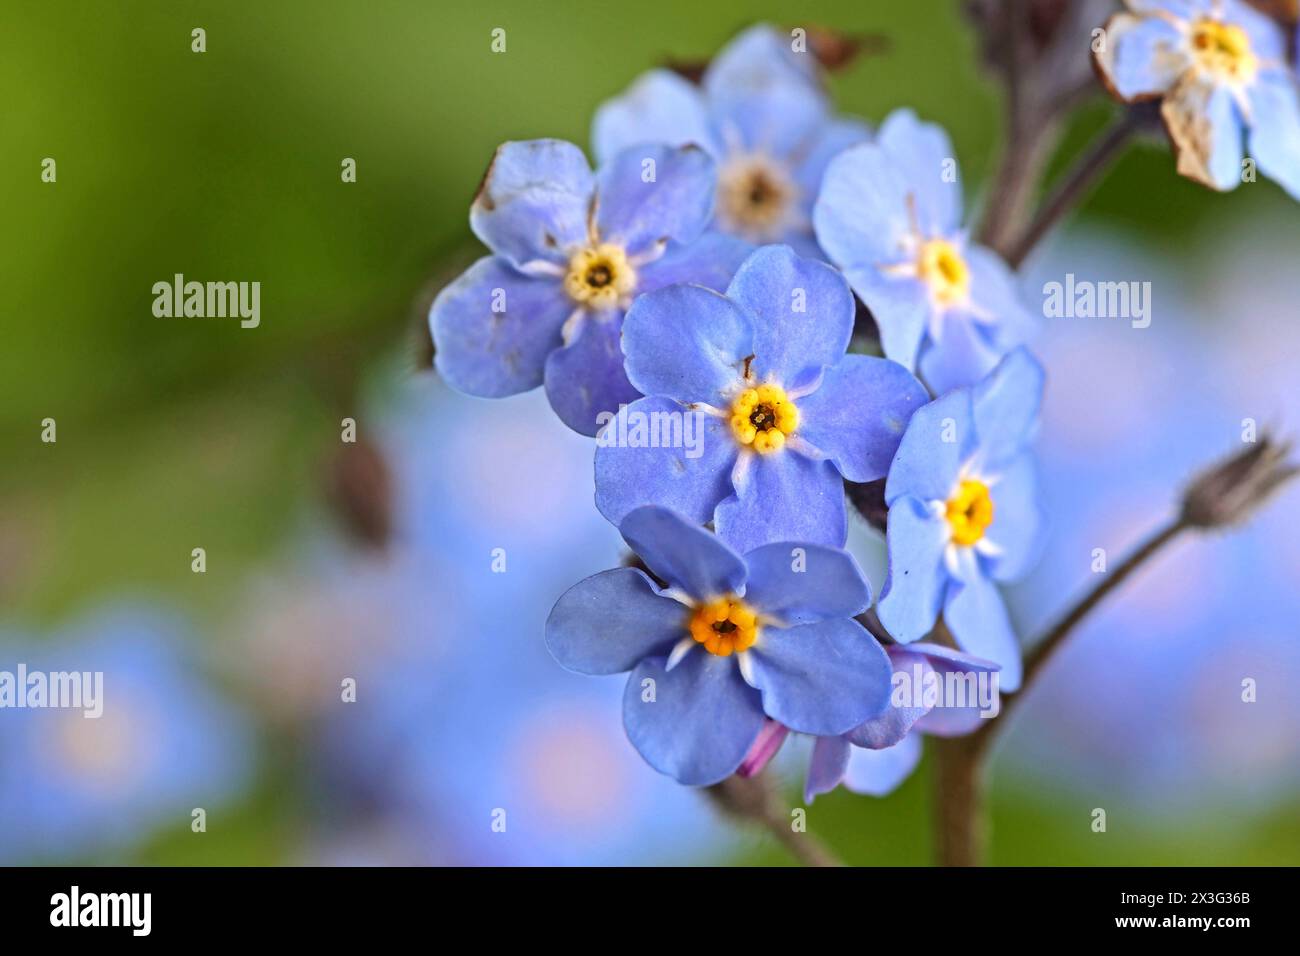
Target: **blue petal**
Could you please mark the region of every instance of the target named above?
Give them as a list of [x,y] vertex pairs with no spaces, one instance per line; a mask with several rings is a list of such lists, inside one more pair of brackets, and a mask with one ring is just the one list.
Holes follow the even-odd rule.
[[[893,671],[891,696],[889,704],[881,714],[857,727],[844,736],[854,746],[878,750],[894,746],[908,734],[914,724],[931,709],[924,704],[925,683],[935,671],[924,654],[892,648],[888,651]],[[900,693],[905,688],[909,693]],[[896,701],[895,695],[903,699]]]
[[1282,186],[1293,199],[1300,200],[1300,107],[1295,82],[1281,70],[1267,70],[1260,73],[1250,91],[1250,100],[1253,114],[1249,140],[1250,151],[1262,172]]
[[1161,112],[1170,136],[1176,147],[1178,173],[1222,191],[1234,189],[1241,182],[1243,146],[1242,121],[1231,90],[1228,86],[1211,84],[1193,77],[1183,79],[1162,101]]
[[823,367],[834,364],[843,358],[853,331],[855,303],[847,282],[835,269],[820,261],[798,257],[787,245],[762,246],[741,265],[726,295],[756,315],[752,372],[759,381],[774,381],[787,387],[811,384]]
[[969,391],[962,390],[949,393],[913,413],[890,469],[885,492],[886,502],[891,505],[898,496],[909,494],[923,500],[947,500],[957,484],[962,467],[971,457],[978,445]]
[[989,490],[994,507],[994,520],[985,533],[986,540],[1000,551],[988,559],[991,575],[998,581],[1012,581],[1021,578],[1033,568],[1041,553],[1043,541],[1043,517],[1038,498],[1036,465],[1032,454],[1025,453],[1003,467]]
[[651,143],[678,146],[694,143],[715,154],[719,151],[714,144],[703,95],[697,87],[676,73],[665,69],[653,69],[641,75],[621,96],[605,101],[596,109],[592,126],[592,145],[597,160],[603,163],[628,147]]
[[799,435],[832,460],[845,478],[855,482],[874,481],[886,475],[912,414],[928,402],[928,393],[918,380],[902,366],[888,359],[854,354],[845,356],[838,364],[827,369],[817,390],[797,401],[800,417]]
[[828,103],[824,94],[817,88],[801,81],[775,76],[760,87],[738,87],[709,94],[710,115],[719,139],[730,145],[735,144],[734,152],[745,154],[759,153],[788,163],[790,175],[794,173],[794,163],[812,147],[827,118]]
[[723,393],[738,384],[743,377],[747,359],[754,353],[754,321],[750,314],[723,295],[698,286],[677,285],[655,290],[637,298],[628,312],[623,329],[623,346],[629,380],[645,395],[670,397],[686,403],[724,404]]
[[601,315],[589,313],[583,319],[575,341],[550,353],[545,365],[545,385],[548,398],[557,415],[567,426],[581,434],[594,436],[605,420],[601,413],[616,414],[620,406],[634,402],[641,395],[628,381],[624,370],[620,339],[621,315],[614,310]]
[[[919,732],[947,737],[964,735],[976,729],[984,719],[990,719],[1000,711],[1000,703],[994,695],[989,701],[987,716],[978,701],[972,706],[955,706],[956,700],[943,700],[916,721],[914,729]],[[909,645],[909,651],[924,653],[939,678],[947,684],[950,674],[963,675],[963,682],[968,680],[965,675],[974,674],[977,681],[981,679],[991,682],[986,686],[993,690],[992,678],[981,678],[981,674],[992,674],[999,671],[999,666],[991,662],[938,645],[926,644]],[[981,693],[977,686],[974,692]]]
[[889,702],[891,668],[888,656],[874,638],[858,623],[845,617],[789,628],[763,627],[757,643],[746,652],[750,680],[762,693],[763,709],[769,716],[797,732],[824,735],[839,735],[881,712]]
[[889,509],[887,539],[889,558],[889,573],[877,606],[877,615],[888,633],[901,643],[909,643],[923,637],[934,627],[947,589],[949,576],[944,566],[944,555],[952,534],[946,520],[930,511],[924,503],[911,496],[903,496],[893,502]]
[[924,347],[918,364],[920,376],[936,395],[975,384],[991,372],[1003,355],[1003,350],[993,341],[999,328],[978,322],[961,312],[950,311],[944,318],[940,341],[928,340]]
[[1005,351],[1027,339],[1037,330],[1038,322],[1026,307],[1019,291],[1018,278],[997,253],[978,244],[968,244],[962,252],[970,272],[970,293],[974,309],[980,313],[1000,349]]
[[702,85],[709,96],[724,95],[735,89],[761,89],[774,82],[795,80],[814,87],[817,83],[818,67],[811,53],[794,52],[790,34],[782,32],[767,24],[756,24],[739,33],[717,52],[703,78]]
[[955,232],[961,223],[962,205],[962,189],[952,144],[945,130],[936,124],[921,122],[911,109],[899,109],[888,115],[878,132],[876,142],[887,152],[905,178],[907,194],[911,197],[921,234],[926,237],[945,236]]
[[[714,416],[693,412],[668,398],[643,398],[633,403],[610,422],[598,437],[595,458],[595,502],[602,515],[617,526],[632,509],[649,504],[665,505],[701,525],[713,519],[716,504],[732,494],[731,474],[737,455],[737,445],[726,422]],[[682,447],[638,447],[618,444],[624,435],[635,441],[634,425],[643,424],[643,433],[662,435],[662,428],[656,422],[682,422]]]
[[[630,675],[624,694],[624,725],[630,741],[652,767],[686,785],[697,786],[714,784],[735,772],[765,725],[759,694],[741,679],[734,658],[716,656],[701,650],[692,650],[668,672],[664,658],[645,659]],[[653,700],[645,700],[653,688]]]
[[805,783],[804,798],[806,802],[812,803],[816,796],[833,791],[844,777],[850,756],[850,744],[841,736],[822,736],[815,739],[809,767]]
[[[674,241],[688,244],[701,234],[712,215],[716,168],[708,154],[695,145],[677,148],[660,145],[641,145],[621,151],[598,173],[596,222],[601,240],[620,244],[631,256],[646,252],[661,242]],[[646,161],[653,163],[653,181],[645,182]]]
[[574,247],[585,244],[588,234],[588,216],[594,188],[594,177],[580,149],[571,143],[550,139],[505,143],[498,147],[470,211],[471,229],[490,249],[518,266],[537,260],[565,263]]
[[737,552],[746,553],[768,543],[797,541],[842,548],[848,535],[842,479],[830,461],[810,459],[787,448],[768,455],[746,452],[748,459],[733,474],[735,494],[722,500],[715,512],[716,530]]
[[979,383],[973,391],[972,402],[976,431],[978,436],[980,461],[987,466],[1001,464],[1019,455],[1032,441],[1037,429],[1045,377],[1044,369],[1026,349],[1021,348],[1008,354],[985,380]]
[[911,734],[892,747],[881,750],[852,748],[843,781],[845,787],[855,793],[876,796],[885,796],[898,787],[912,772],[919,762],[922,749],[919,735]]
[[906,258],[906,239],[911,233],[905,177],[891,156],[878,143],[867,143],[849,148],[831,160],[822,179],[821,190],[813,209],[813,222],[818,242],[833,262],[845,270],[858,269],[875,271],[883,265],[897,263]]
[[638,268],[637,291],[643,294],[667,286],[680,283],[699,285],[718,292],[724,292],[741,263],[753,252],[753,246],[740,238],[716,231],[710,231],[688,244],[670,243],[664,255]]
[[632,550],[643,559],[649,569],[671,585],[698,600],[706,600],[743,591],[747,574],[745,562],[714,535],[671,510],[660,506],[647,506],[632,510],[619,525],[619,532]]
[[[458,391],[481,397],[501,397],[526,391],[541,384],[547,355],[562,345],[561,327],[575,307],[556,278],[531,278],[516,271],[503,259],[491,255],[477,261],[438,295],[431,308],[429,320],[435,347],[435,365],[442,378]],[[493,311],[500,304],[504,311]]]
[[887,276],[869,266],[856,266],[846,269],[845,274],[854,290],[870,310],[879,332],[882,350],[887,358],[897,362],[910,371],[916,371],[918,355],[929,326],[934,307],[928,287],[919,278],[904,276]]
[[1170,89],[1191,64],[1187,41],[1176,25],[1161,17],[1139,17],[1129,13],[1117,13],[1105,25],[1107,48],[1096,55],[1096,62],[1112,90],[1125,100],[1162,95]]
[[743,556],[749,572],[745,595],[747,603],[786,626],[810,623],[831,618],[849,618],[865,610],[871,603],[870,587],[853,557],[847,551],[800,543],[773,543],[756,549]]
[[823,125],[817,133],[811,146],[795,171],[795,179],[801,190],[809,214],[820,191],[825,172],[831,160],[848,148],[870,141],[871,131],[868,125],[856,119],[846,118],[832,120]]
[[552,655],[564,668],[586,674],[601,675],[629,671],[647,656],[667,654],[675,643],[685,636],[686,611],[681,603],[659,594],[649,578],[637,568],[619,568],[598,573],[585,579],[567,590],[555,604],[545,624],[545,640]]
[[945,622],[959,646],[969,653],[996,663],[1002,668],[999,675],[1001,690],[1008,692],[1019,688],[1022,671],[1021,651],[1008,617],[1006,607],[995,585],[984,577],[977,575],[965,581],[954,581],[947,594],[944,610]]

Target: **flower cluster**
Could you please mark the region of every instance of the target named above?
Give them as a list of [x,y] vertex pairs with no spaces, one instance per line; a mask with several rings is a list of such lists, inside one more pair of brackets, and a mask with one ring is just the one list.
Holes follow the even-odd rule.
[[1294,67],[1287,63],[1288,38],[1277,23],[1240,0],[1126,0],[1130,10],[1116,14],[1105,26],[1105,43],[1097,47],[1093,58],[1110,94],[1122,102],[1159,100],[1161,117],[1176,152],[1178,173],[1219,190],[1233,190],[1255,166],[1300,200],[1300,99]]
[[[505,144],[497,152],[471,209],[471,226],[492,251],[440,294],[430,313],[438,369],[455,388],[480,396],[504,396],[543,384],[556,414],[575,431],[595,436],[595,504],[635,553],[630,565],[591,576],[562,595],[546,623],[546,643],[560,664],[586,674],[630,673],[623,705],[626,733],[647,762],[684,784],[707,785],[760,770],[791,731],[815,737],[807,799],[843,783],[859,792],[887,793],[917,762],[919,732],[959,735],[997,712],[997,690],[1019,686],[1022,655],[997,586],[1027,572],[1037,557],[1042,528],[1032,451],[1045,373],[1023,345],[1034,329],[1011,270],[996,252],[967,238],[958,164],[946,132],[903,109],[890,114],[874,135],[865,124],[833,115],[816,62],[799,37],[758,25],[732,40],[696,82],[666,69],[652,70],[598,109],[593,124],[594,174],[577,146],[552,140]],[[1227,184],[1219,152],[1245,122],[1262,168],[1295,192],[1294,78],[1275,73],[1278,38],[1232,3],[1220,19],[1180,19],[1169,10],[1204,6],[1144,3],[1110,23],[1111,44],[1098,66],[1126,99],[1165,95],[1166,112],[1199,137],[1193,159]],[[846,485],[883,486],[889,575],[871,618],[872,592],[847,547]],[[863,349],[854,332],[865,306],[878,332],[878,348]],[[978,700],[949,693],[966,684],[992,690]]]

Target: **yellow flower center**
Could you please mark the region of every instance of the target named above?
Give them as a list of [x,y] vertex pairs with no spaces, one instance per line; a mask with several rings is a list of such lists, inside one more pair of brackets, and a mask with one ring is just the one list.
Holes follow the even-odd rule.
[[720,172],[718,185],[717,206],[719,217],[730,230],[755,241],[778,239],[787,221],[798,189],[783,169],[765,158],[756,156],[742,156],[729,161]]
[[983,482],[971,479],[961,480],[957,492],[946,502],[946,516],[950,525],[952,543],[963,546],[969,546],[978,542],[992,523],[994,516],[994,506],[987,487]]
[[688,628],[694,640],[703,645],[708,652],[723,657],[746,650],[756,642],[759,627],[756,614],[740,598],[728,597],[700,605],[691,612],[688,622]]
[[950,305],[967,299],[970,286],[970,269],[955,245],[943,239],[932,239],[923,243],[917,256],[917,271],[922,280],[928,284],[935,298],[944,305]]
[[571,257],[564,281],[566,292],[576,303],[598,309],[615,307],[635,289],[637,279],[636,272],[630,264],[622,247],[611,243],[602,243],[593,247],[584,248]]
[[799,414],[796,406],[779,386],[766,384],[753,388],[747,388],[738,395],[731,408],[730,423],[737,441],[744,445],[748,445],[761,454],[775,452],[783,447],[788,436],[795,431],[799,423]]
[[1257,61],[1251,50],[1249,39],[1244,30],[1238,26],[1205,18],[1196,22],[1191,33],[1191,41],[1194,52],[1202,66],[1209,71],[1223,77],[1236,80],[1247,80],[1254,76]]

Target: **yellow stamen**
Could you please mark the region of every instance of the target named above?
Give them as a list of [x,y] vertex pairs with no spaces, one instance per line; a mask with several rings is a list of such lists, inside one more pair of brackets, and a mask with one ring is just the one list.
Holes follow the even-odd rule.
[[728,597],[697,606],[692,612],[688,620],[687,627],[693,639],[711,653],[722,657],[745,651],[756,642],[759,627],[756,614],[740,598]]
[[566,292],[577,303],[598,309],[615,307],[635,289],[637,277],[622,247],[611,243],[602,243],[594,247],[584,248],[572,256],[564,282]]
[[1257,60],[1251,49],[1249,38],[1241,27],[1207,18],[1196,21],[1191,33],[1192,48],[1201,65],[1208,71],[1221,77],[1233,80],[1250,80],[1257,69]]
[[946,516],[950,525],[952,543],[963,546],[970,546],[981,540],[994,519],[994,506],[987,487],[983,482],[972,479],[961,480],[958,490],[946,503]]
[[730,423],[736,440],[744,445],[748,445],[761,454],[767,454],[780,450],[799,425],[799,414],[796,406],[778,385],[766,384],[743,390],[733,402],[730,413]]
[[970,269],[954,243],[941,239],[932,239],[923,243],[917,257],[917,271],[922,280],[928,284],[935,298],[945,306],[964,301],[968,296],[970,287]]

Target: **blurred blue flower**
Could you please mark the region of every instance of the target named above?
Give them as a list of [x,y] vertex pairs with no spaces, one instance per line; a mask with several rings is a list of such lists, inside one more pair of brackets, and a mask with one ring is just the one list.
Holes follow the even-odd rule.
[[899,642],[912,642],[932,631],[939,613],[961,648],[1001,665],[1001,686],[1010,692],[1020,686],[1020,649],[995,581],[1015,580],[1030,570],[1041,546],[1041,520],[1033,455],[1027,448],[1036,428],[1043,387],[1043,368],[1021,347],[1007,356],[988,378],[975,387],[955,390],[914,413],[887,478],[889,575],[877,608],[881,623]]
[[[1294,281],[1286,235],[1291,224],[1256,218],[1230,230],[1216,229],[1203,253],[1215,268],[1199,268],[1196,260],[1132,243],[1112,231],[1070,232],[1035,264],[1036,282],[1059,278],[1064,271],[1105,278],[1139,275],[1151,282],[1159,311],[1147,330],[1102,320],[1061,322],[1044,340],[1041,358],[1052,371],[1039,450],[1045,511],[1053,515],[1046,557],[1009,595],[1021,619],[1038,629],[1053,621],[1073,598],[1095,585],[1101,558],[1112,566],[1172,514],[1177,489],[1200,466],[1239,447],[1250,423],[1292,425],[1300,414],[1300,395],[1293,386],[1300,341],[1289,311]],[[1182,826],[1180,813],[1212,803],[1232,805],[1236,812],[1219,817],[1223,827],[1253,819],[1245,810],[1297,792],[1300,778],[1300,699],[1289,689],[1300,684],[1300,643],[1296,642],[1292,594],[1300,553],[1300,486],[1293,486],[1232,536],[1202,535],[1176,543],[1089,616],[1041,675],[1003,751],[1021,774],[1106,795],[1171,826]],[[1256,686],[1255,700],[1243,700],[1247,678]],[[1222,322],[1232,315],[1250,315],[1250,322]],[[1157,733],[1133,733],[1135,727],[1159,728]]]
[[[852,792],[875,796],[887,795],[904,781],[921,759],[920,733],[957,737],[973,731],[982,719],[991,719],[999,711],[997,682],[992,677],[1000,668],[994,663],[938,645],[917,643],[905,646],[895,644],[886,648],[893,671],[890,705],[878,716],[843,735],[818,737],[815,741],[805,784],[805,798],[808,802],[842,784]],[[986,681],[982,691],[977,684]]]
[[639,397],[625,377],[619,337],[624,312],[637,294],[684,280],[716,288],[723,288],[749,247],[726,236],[702,234],[713,210],[713,161],[702,150],[649,145],[617,153],[594,175],[579,147],[556,139],[505,143],[498,149],[471,208],[471,227],[494,254],[479,260],[437,296],[429,315],[439,373],[456,389],[475,396],[496,398],[527,391],[543,383],[555,413],[572,429],[591,436],[599,429],[598,415]]
[[639,568],[619,568],[595,575],[570,588],[555,605],[546,627],[548,648],[564,667],[590,675],[631,671],[624,699],[624,723],[630,739],[649,764],[687,785],[708,785],[735,773],[764,729],[767,716],[797,731],[815,734],[840,734],[883,710],[889,698],[889,660],[879,645],[853,617],[870,604],[870,589],[848,552],[808,544],[773,543],[739,556],[712,534],[667,509],[652,506],[633,510],[619,527],[627,543],[664,585],[660,586]]
[[[847,528],[842,479],[865,483],[883,477],[911,413],[927,400],[923,386],[899,364],[882,358],[844,354],[853,328],[854,301],[845,279],[823,262],[799,257],[786,245],[759,248],[742,265],[724,295],[684,284],[641,296],[627,315],[623,340],[628,377],[646,397],[624,409],[598,442],[595,467],[597,508],[616,525],[634,508],[648,503],[668,506],[702,525],[714,520],[719,535],[741,553],[771,541],[802,540],[839,547],[845,543]],[[663,447],[672,443],[606,441],[638,422],[684,417],[698,424],[700,443],[695,447]]]
[[249,779],[251,740],[243,716],[213,690],[199,674],[181,620],[147,605],[124,604],[95,610],[53,640],[30,641],[12,633],[0,647],[0,669],[13,673],[20,662],[31,672],[81,671],[103,673],[103,711],[99,718],[86,718],[80,709],[2,709],[0,717],[0,860],[60,859],[92,853],[117,853],[159,828],[190,828],[195,807],[210,814],[239,793]]
[[592,138],[595,154],[602,162],[627,147],[651,143],[698,144],[717,160],[717,227],[756,244],[784,241],[808,257],[821,255],[812,234],[811,213],[827,163],[837,152],[870,138],[869,128],[859,121],[835,116],[819,82],[818,69],[811,52],[796,52],[791,37],[761,23],[737,35],[713,60],[698,86],[668,69],[654,69],[640,76],[624,94],[601,105],[593,120]]
[[1287,36],[1276,22],[1240,0],[1128,0],[1130,11],[1117,13],[1105,24],[1105,43],[1093,55],[1110,94],[1124,102],[1161,98],[1161,115],[1176,152],[1179,173],[1218,190],[1232,190],[1244,179],[1243,140],[1248,140],[1249,155],[1261,171],[1279,183],[1293,198],[1300,199],[1300,96],[1295,75],[1287,60]]
[[954,151],[946,132],[937,125],[920,122],[910,110],[897,110],[885,120],[875,141],[845,150],[829,164],[813,214],[818,241],[875,317],[885,355],[919,374],[936,395],[978,381],[1013,347],[1026,339],[1034,323],[1017,296],[1014,276],[997,254],[968,240],[961,228],[962,192]]
[[[477,404],[428,375],[405,383],[395,395],[377,397],[371,418],[394,476],[396,540],[385,558],[323,560],[324,544],[309,541],[295,575],[305,583],[287,603],[267,607],[262,625],[246,628],[277,662],[279,697],[321,700],[294,710],[311,721],[302,731],[313,742],[311,772],[321,793],[307,856],[335,861],[476,865],[583,865],[691,862],[726,847],[727,834],[715,824],[706,801],[645,766],[616,720],[624,681],[581,677],[556,666],[544,643],[544,623],[557,595],[575,579],[615,563],[621,551],[617,534],[591,506],[590,442],[571,431],[546,429],[551,413],[540,393]],[[357,701],[340,702],[339,679],[356,675]],[[318,843],[346,830],[348,840]]]

